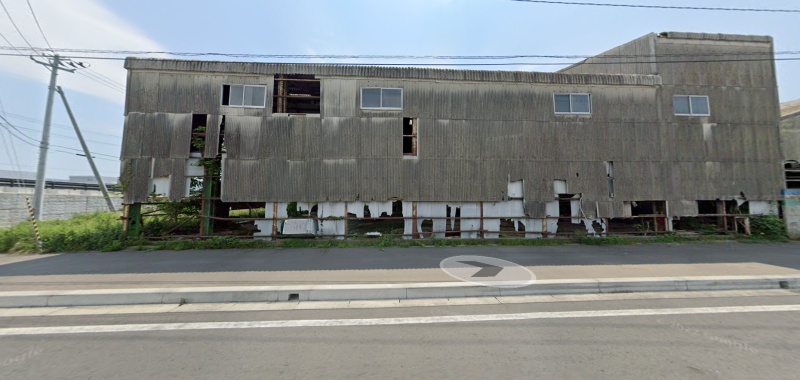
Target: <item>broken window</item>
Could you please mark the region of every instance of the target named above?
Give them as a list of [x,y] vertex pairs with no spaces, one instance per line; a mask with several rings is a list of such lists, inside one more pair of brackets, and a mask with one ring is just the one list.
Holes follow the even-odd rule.
[[403,88],[373,88],[361,87],[361,109],[378,109],[403,110]]
[[674,114],[680,116],[710,116],[709,96],[704,96],[677,95],[673,97]]
[[406,156],[417,156],[417,119],[413,118],[403,118],[403,154]]
[[222,94],[222,99],[221,103],[223,106],[242,107],[252,107],[261,108],[265,107],[266,97],[266,86],[258,85],[223,85]]
[[556,114],[591,114],[591,101],[590,94],[579,94],[554,94],[554,105]]
[[279,74],[275,76],[275,83],[273,91],[273,113],[304,114],[320,114],[320,106],[321,88],[319,79],[316,79],[314,75],[292,74]]
[[615,178],[614,169],[614,165],[613,161],[608,161],[607,160],[606,165],[608,184],[608,190],[609,198],[613,198],[615,197],[614,190],[614,176]]

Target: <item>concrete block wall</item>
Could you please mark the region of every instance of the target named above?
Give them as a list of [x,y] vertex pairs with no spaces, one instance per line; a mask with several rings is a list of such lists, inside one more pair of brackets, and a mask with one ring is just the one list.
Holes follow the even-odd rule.
[[[42,220],[56,220],[67,219],[75,215],[109,211],[101,191],[69,190],[45,189],[45,207]],[[0,228],[7,228],[28,219],[28,214],[26,198],[33,198],[33,188],[26,188],[0,187]],[[112,199],[117,209],[121,211],[121,194],[111,193]]]

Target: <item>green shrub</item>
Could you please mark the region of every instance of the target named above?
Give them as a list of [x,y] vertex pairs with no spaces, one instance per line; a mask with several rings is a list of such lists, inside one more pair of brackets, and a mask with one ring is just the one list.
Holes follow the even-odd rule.
[[[48,252],[96,251],[103,250],[116,250],[123,249],[122,238],[122,223],[119,219],[119,215],[114,213],[95,213],[97,214],[79,215],[66,220],[38,222],[43,247],[41,251]],[[39,252],[35,243],[32,226],[29,222],[24,222],[5,230],[0,230],[0,252],[17,252],[21,253],[34,252]]]
[[751,229],[751,233],[756,236],[777,237],[787,237],[787,232],[784,220],[776,216],[768,215],[764,216],[752,217],[750,221]]

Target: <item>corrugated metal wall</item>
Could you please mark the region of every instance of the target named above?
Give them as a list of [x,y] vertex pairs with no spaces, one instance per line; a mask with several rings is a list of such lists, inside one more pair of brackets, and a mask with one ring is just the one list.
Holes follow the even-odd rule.
[[[505,72],[308,65],[255,64],[129,59],[130,84],[122,156],[137,182],[151,174],[184,170],[174,160],[188,158],[191,113],[209,114],[210,125],[205,157],[216,155],[216,129],[225,114],[224,201],[276,202],[385,201],[391,198],[431,202],[500,201],[509,180],[524,180],[525,210],[533,218],[544,216],[545,202],[553,200],[553,179],[567,180],[570,193],[582,193],[588,213],[597,209],[602,218],[623,215],[623,201],[669,200],[671,215],[696,215],[694,200],[728,198],[744,193],[749,199],[778,200],[783,178],[776,113],[775,76],[770,66],[759,63],[722,64],[716,68],[698,63],[653,67],[652,62],[609,65],[575,65],[568,72],[599,72],[598,67],[610,67],[627,75]],[[271,113],[271,98],[263,110],[219,106],[221,84],[265,84],[271,95],[275,73],[314,74],[321,78],[321,115],[291,116]],[[649,35],[610,51],[609,55],[683,54],[710,51],[717,53],[769,51],[772,45],[751,41],[671,39]],[[361,110],[359,87],[401,87],[404,91],[403,111]],[[673,117],[672,94],[710,95],[712,116],[701,118]],[[554,115],[553,93],[591,93],[593,115]],[[402,157],[402,117],[418,118],[418,157]],[[616,198],[609,199],[605,162],[614,161]],[[141,202],[147,194],[146,189],[131,186],[126,202]],[[663,78],[645,74],[661,71]]]
[[795,160],[800,161],[800,113],[791,115],[782,119],[780,127],[782,150],[784,156],[786,160]]

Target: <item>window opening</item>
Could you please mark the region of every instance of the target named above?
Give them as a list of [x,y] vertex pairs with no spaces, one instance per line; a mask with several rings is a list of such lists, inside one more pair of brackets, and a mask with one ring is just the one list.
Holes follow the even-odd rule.
[[377,88],[361,87],[361,109],[378,109],[399,110],[403,109],[403,88]]
[[192,119],[191,136],[190,153],[203,153],[201,149],[205,144],[206,134],[207,114],[193,114]]
[[256,108],[264,108],[266,104],[266,86],[260,85],[223,85],[222,92],[222,97],[221,104],[224,106]]
[[403,154],[406,156],[417,156],[417,128],[418,120],[415,118],[403,118]]
[[591,114],[591,99],[590,94],[583,94],[572,93],[568,94],[554,94],[554,106],[556,114]]
[[673,97],[674,114],[680,116],[710,116],[709,96],[678,95]]
[[279,74],[275,76],[275,84],[273,87],[273,113],[304,114],[320,114],[321,89],[320,80],[315,78],[314,75],[294,74]]
[[614,165],[613,161],[607,161],[606,164],[607,175],[608,181],[608,188],[609,198],[613,198],[615,197],[614,190],[614,180],[615,176],[614,171]]

